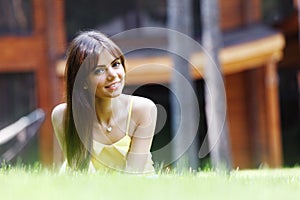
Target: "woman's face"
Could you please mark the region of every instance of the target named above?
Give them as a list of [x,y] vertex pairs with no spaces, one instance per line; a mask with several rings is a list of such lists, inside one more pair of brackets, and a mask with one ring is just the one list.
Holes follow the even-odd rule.
[[88,77],[88,83],[90,92],[95,92],[95,97],[100,99],[117,97],[121,94],[124,87],[125,79],[125,74],[124,67],[121,62],[120,58],[116,58],[112,55],[106,50],[105,49],[101,52],[97,66],[95,66],[89,74]]

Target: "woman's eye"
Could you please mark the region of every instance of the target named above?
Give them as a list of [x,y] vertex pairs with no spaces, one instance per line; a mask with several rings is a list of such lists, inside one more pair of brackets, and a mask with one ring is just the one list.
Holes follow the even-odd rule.
[[103,74],[105,73],[105,69],[103,68],[98,68],[97,69],[96,68],[94,72],[96,75]]
[[112,66],[115,67],[119,67],[121,64],[121,62],[119,61],[117,61],[113,63]]

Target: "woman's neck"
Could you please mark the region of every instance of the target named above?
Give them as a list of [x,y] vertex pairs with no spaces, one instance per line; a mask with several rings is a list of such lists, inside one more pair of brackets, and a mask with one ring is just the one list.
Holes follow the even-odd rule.
[[119,101],[117,96],[116,98],[99,99],[97,98],[95,99],[95,103],[96,115],[99,122],[103,124],[110,124],[113,117],[117,113],[113,113],[115,112],[114,106],[115,108],[117,103],[118,105]]

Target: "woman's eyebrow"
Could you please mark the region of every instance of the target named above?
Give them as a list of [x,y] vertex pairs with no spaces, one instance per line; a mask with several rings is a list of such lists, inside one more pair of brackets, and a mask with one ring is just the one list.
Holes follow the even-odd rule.
[[92,70],[93,71],[97,69],[98,68],[105,68],[107,66],[103,65],[97,65],[93,67]]
[[96,65],[94,68],[100,67],[105,68],[107,66],[105,65]]
[[[105,67],[107,66],[105,65],[96,65],[93,69],[93,70],[97,68],[98,67],[106,68]],[[116,58],[109,64],[112,64],[121,58]]]
[[121,58],[116,58],[110,63],[112,64]]

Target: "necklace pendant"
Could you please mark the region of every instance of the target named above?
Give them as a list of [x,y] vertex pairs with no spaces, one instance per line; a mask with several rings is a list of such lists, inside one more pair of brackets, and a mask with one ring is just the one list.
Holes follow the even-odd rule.
[[110,127],[112,126],[108,127],[107,126],[106,131],[110,133],[112,131],[112,127]]

